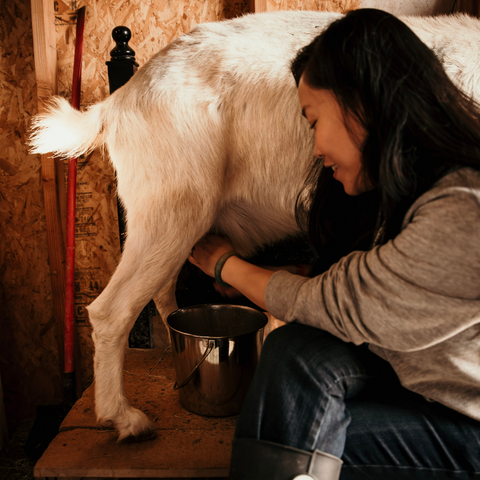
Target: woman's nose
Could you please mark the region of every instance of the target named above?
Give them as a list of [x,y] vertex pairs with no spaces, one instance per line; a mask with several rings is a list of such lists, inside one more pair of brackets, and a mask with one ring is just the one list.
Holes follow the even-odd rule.
[[319,136],[316,136],[314,144],[314,149],[313,154],[314,152],[315,157],[319,157],[323,156],[323,151],[322,144],[318,138],[317,137]]
[[313,153],[315,157],[322,157],[323,155],[322,150],[319,145],[318,145],[316,141],[315,144]]

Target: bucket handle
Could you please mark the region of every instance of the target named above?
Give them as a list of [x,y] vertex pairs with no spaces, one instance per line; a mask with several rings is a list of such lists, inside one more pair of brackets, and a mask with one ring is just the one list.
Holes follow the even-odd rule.
[[173,388],[175,389],[173,390],[177,390],[182,388],[188,384],[197,370],[207,357],[215,346],[215,341],[213,340],[209,340],[208,342],[208,346],[205,351],[200,361],[199,362],[193,369],[190,373],[180,385],[179,385],[176,380]]

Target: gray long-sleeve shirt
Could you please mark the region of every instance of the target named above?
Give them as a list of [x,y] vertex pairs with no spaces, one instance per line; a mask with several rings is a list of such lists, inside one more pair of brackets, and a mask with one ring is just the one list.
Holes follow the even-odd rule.
[[274,274],[268,283],[265,294],[267,308],[275,317],[288,322],[295,321],[325,330],[345,341],[357,344],[368,343],[372,351],[390,362],[405,387],[480,421],[480,173],[471,169],[462,169],[443,178],[431,189],[417,199],[406,214],[401,231],[394,239],[367,252],[352,252],[320,276],[310,279],[281,271]]

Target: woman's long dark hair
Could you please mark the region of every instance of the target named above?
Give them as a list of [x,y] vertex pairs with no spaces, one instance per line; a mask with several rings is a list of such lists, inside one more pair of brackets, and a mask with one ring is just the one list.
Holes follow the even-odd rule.
[[310,88],[331,90],[345,113],[353,116],[368,133],[361,148],[363,171],[377,189],[354,197],[346,195],[342,185],[333,178],[331,169],[322,168],[322,159],[317,159],[304,186],[310,192],[306,202],[297,200],[297,222],[308,230],[312,243],[319,253],[320,259],[312,274],[319,274],[352,250],[367,250],[371,242],[380,206],[384,224],[383,243],[399,234],[404,216],[414,201],[450,170],[464,166],[480,169],[480,110],[475,102],[456,87],[448,77],[436,56],[402,21],[384,11],[373,9],[354,10],[333,23],[309,45],[300,51],[292,64],[292,72],[298,84],[301,76]]

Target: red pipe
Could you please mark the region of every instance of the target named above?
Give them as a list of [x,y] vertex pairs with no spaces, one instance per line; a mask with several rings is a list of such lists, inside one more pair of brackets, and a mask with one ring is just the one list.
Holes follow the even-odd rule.
[[[66,256],[66,263],[65,274],[66,278],[65,295],[65,324],[64,333],[65,363],[65,373],[74,373],[74,367],[74,283],[75,257],[75,224],[76,190],[77,158],[69,158],[68,163],[67,207]],[[78,110],[80,106],[81,76],[85,7],[81,7],[77,13],[76,37],[72,90],[72,106]]]

